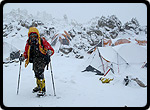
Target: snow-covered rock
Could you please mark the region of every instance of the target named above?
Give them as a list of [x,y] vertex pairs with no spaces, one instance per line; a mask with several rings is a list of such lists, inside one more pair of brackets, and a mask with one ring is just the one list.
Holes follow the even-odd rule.
[[[11,38],[18,38],[20,37],[24,39],[22,40],[26,40],[28,37],[27,32],[28,34],[28,29],[32,26],[33,26],[37,27],[40,33],[41,37],[45,37],[48,42],[51,42],[52,38],[57,34],[63,33],[64,35],[64,30],[68,32],[69,33],[71,37],[70,44],[71,47],[74,51],[67,51],[70,52],[76,53],[75,51],[79,51],[77,52],[80,53],[85,52],[85,53],[95,46],[103,39],[109,39],[113,41],[111,42],[114,42],[119,39],[128,39],[130,38],[132,43],[136,43],[134,39],[137,38],[138,40],[142,39],[147,40],[147,26],[141,26],[136,18],[132,18],[131,21],[128,22],[124,24],[116,17],[118,16],[113,15],[106,17],[105,16],[92,18],[91,20],[86,23],[83,24],[79,23],[75,20],[73,20],[69,21],[67,15],[64,15],[63,18],[53,18],[53,16],[52,15],[45,12],[39,12],[34,16],[30,14],[25,10],[17,9],[18,10],[13,10],[9,13],[5,13],[3,18],[3,36],[6,40],[8,38],[14,40]],[[63,47],[57,46],[58,49],[55,50],[58,50]],[[24,44],[22,45],[25,45],[25,41]]]

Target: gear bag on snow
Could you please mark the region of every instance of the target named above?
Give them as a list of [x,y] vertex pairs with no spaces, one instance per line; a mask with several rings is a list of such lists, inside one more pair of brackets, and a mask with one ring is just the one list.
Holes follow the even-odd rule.
[[90,72],[88,71],[92,72],[95,72],[96,74],[94,75],[105,75],[103,73],[90,65],[87,67],[86,68],[86,69],[81,72],[87,72],[85,71]]

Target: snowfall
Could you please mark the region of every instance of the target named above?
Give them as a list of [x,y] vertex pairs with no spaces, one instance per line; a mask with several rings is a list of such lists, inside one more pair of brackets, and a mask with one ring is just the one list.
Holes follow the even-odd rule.
[[20,64],[18,63],[3,64],[3,104],[8,107],[126,107],[124,106],[131,107],[144,107],[147,103],[147,87],[143,88],[138,85],[134,81],[130,82],[128,86],[124,86],[123,80],[125,77],[127,75],[134,78],[137,77],[145,84],[147,85],[147,68],[141,68],[141,64],[131,65],[122,73],[118,73],[114,74],[110,73],[106,76],[109,78],[112,77],[115,79],[113,81],[107,84],[103,83],[98,79],[103,76],[97,75],[92,72],[80,72],[85,69],[83,65],[86,65],[87,61],[87,58],[83,59],[70,58],[64,57],[55,54],[51,57],[52,71],[54,80],[56,95],[55,97],[54,94],[52,84],[52,80],[50,68],[44,72],[45,76],[47,93],[47,97],[37,98],[36,93],[32,93],[32,89],[36,86],[33,70],[32,72],[32,65],[30,63],[26,69],[23,62],[21,68],[21,75],[19,93],[17,96],[17,88],[19,72]]
[[[147,46],[140,46],[134,43],[129,44],[123,44],[112,47],[130,64],[124,68],[117,71],[117,67],[114,74],[110,72],[104,77],[109,78],[114,78],[110,83],[102,83],[99,79],[104,75],[97,75],[93,72],[81,72],[92,62],[88,60],[93,56],[93,54],[81,53],[85,57],[82,59],[76,59],[73,55],[63,56],[57,53],[57,47],[53,47],[55,51],[54,55],[51,58],[52,72],[54,79],[54,83],[56,95],[55,97],[53,88],[51,72],[50,67],[44,71],[46,87],[46,92],[47,96],[38,98],[36,93],[32,93],[32,89],[36,86],[36,79],[34,73],[32,69],[32,62],[25,68],[25,62],[22,63],[21,68],[19,92],[17,96],[17,92],[18,80],[19,75],[20,63],[16,62],[3,64],[3,105],[7,107],[145,107],[147,104],[147,87],[141,87],[134,81],[132,79],[126,87],[124,83],[124,79],[127,75],[130,78],[137,78],[141,81],[147,86],[147,68],[141,68],[145,61],[147,63]],[[27,38],[28,29],[22,27],[19,32],[23,35],[21,38],[19,33],[14,37],[3,37],[3,62],[5,62],[6,58],[9,57],[10,51],[19,49],[23,54]],[[115,60],[113,54],[110,54],[110,47],[100,47],[99,50],[104,56],[110,60]],[[96,56],[95,62],[99,62],[100,58]],[[16,33],[13,30],[10,36]],[[14,60],[19,61],[18,58]],[[48,42],[50,43],[50,39]]]

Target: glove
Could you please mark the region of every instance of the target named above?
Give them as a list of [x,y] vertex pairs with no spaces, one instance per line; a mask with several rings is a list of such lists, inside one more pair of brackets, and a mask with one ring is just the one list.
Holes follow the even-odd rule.
[[50,57],[51,56],[53,52],[50,50],[48,50],[47,53]]
[[19,58],[19,61],[23,62],[25,59],[25,58],[22,54]]

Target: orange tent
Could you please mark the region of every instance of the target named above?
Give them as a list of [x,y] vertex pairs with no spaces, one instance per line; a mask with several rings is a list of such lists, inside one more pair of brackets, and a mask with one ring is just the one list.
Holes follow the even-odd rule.
[[58,34],[56,34],[52,39],[52,41],[56,38]]
[[65,31],[64,32],[68,37],[72,37]]
[[118,45],[126,43],[130,43],[132,42],[126,39],[120,39],[116,41],[115,44],[116,45]]
[[109,46],[111,46],[112,42],[111,39],[104,39],[104,42],[103,43],[104,47]]
[[147,45],[147,41],[145,40],[139,40],[135,39],[135,40],[137,43],[138,44],[144,46],[146,46]]
[[62,34],[66,39],[68,42],[69,44],[69,40],[65,34]]
[[62,43],[62,39],[63,38],[59,37],[60,42]]
[[54,41],[58,36],[61,43],[63,42],[62,39],[64,39],[60,36],[64,36],[68,43],[70,43],[71,37],[66,31],[63,32],[66,34],[61,33],[60,35],[59,33],[57,34],[53,37],[51,42],[55,42]]

